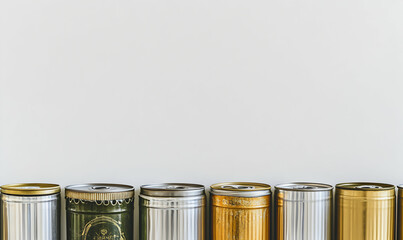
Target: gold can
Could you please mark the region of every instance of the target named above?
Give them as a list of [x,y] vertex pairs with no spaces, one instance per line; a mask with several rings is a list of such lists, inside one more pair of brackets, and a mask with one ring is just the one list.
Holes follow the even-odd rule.
[[336,240],[394,240],[395,210],[395,185],[379,183],[343,183],[336,185]]
[[268,184],[240,182],[233,182],[231,183],[224,183],[216,184],[211,186],[211,240],[270,240],[271,193],[271,188]]
[[398,213],[397,222],[397,240],[403,240],[403,185],[399,185],[398,188],[398,199],[397,201],[398,207],[397,215]]

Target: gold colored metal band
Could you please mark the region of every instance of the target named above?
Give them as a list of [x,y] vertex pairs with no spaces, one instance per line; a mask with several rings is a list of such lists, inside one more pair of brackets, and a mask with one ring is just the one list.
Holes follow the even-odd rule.
[[60,193],[61,189],[59,185],[55,184],[33,183],[24,183],[22,184],[10,184],[1,186],[1,193],[11,195],[27,196],[31,196],[50,195]]
[[67,198],[77,199],[91,201],[103,201],[120,200],[132,198],[134,197],[134,191],[121,192],[105,193],[94,193],[80,192],[68,190],[67,189],[65,193]]
[[211,205],[213,206],[231,208],[238,208],[242,209],[255,208],[262,208],[269,207],[270,205],[271,195],[258,197],[250,198],[238,197],[226,196],[222,196],[212,195],[211,200]]
[[390,189],[373,191],[352,190],[340,189],[336,189],[336,197],[343,198],[359,198],[378,199],[385,199],[394,198],[395,196],[395,191],[394,189]]

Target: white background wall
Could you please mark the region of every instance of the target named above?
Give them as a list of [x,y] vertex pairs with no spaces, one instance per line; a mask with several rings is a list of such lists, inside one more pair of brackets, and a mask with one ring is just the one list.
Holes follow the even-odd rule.
[[403,0],[353,0],[326,1],[322,0],[168,0],[72,0],[24,0],[12,1],[0,0],[0,184],[35,181],[68,184],[88,182],[112,182],[133,184],[137,187],[146,183],[171,182],[193,182],[208,185],[222,181],[260,181],[272,184],[298,180],[334,183],[345,181],[379,181],[397,184],[403,181]]

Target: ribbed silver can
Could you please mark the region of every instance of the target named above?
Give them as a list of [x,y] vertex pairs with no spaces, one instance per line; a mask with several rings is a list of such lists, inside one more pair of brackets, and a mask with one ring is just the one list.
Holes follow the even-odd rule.
[[60,189],[59,185],[53,184],[35,184],[21,184],[5,185],[1,187],[1,224],[2,240],[60,240]]
[[140,197],[140,240],[205,240],[205,225],[206,203],[205,190],[204,186],[195,184],[173,183],[167,183],[167,184],[145,185],[141,187]]
[[331,185],[316,183],[290,183],[286,184],[277,185],[275,191],[275,219],[276,225],[275,230],[276,240],[331,240],[332,236],[332,221],[333,199],[333,188]]

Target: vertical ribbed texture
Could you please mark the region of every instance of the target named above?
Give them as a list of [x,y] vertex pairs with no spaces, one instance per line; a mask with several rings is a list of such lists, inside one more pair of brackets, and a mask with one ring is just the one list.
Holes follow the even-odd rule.
[[399,186],[398,193],[398,198],[397,203],[398,201],[398,206],[397,227],[397,240],[403,240],[403,189],[400,187],[403,187],[403,186]]
[[267,196],[255,198],[243,198],[219,196],[212,196],[211,228],[212,234],[212,240],[268,240],[270,237],[270,196]]
[[140,205],[140,240],[205,240],[205,200],[204,196],[195,198],[188,198],[189,202],[184,198],[167,198],[149,197],[141,196]]
[[395,208],[395,201],[394,190],[387,194],[380,192],[378,197],[375,193],[371,193],[366,196],[348,196],[341,194],[344,192],[336,194],[337,228],[337,240],[394,240]]
[[204,240],[204,213],[201,208],[187,209],[158,209],[148,208],[143,210],[143,215],[146,219],[146,223],[145,232],[142,239],[147,240]]
[[332,191],[305,192],[303,191],[290,191],[278,190],[276,193],[276,240],[331,240],[332,232]]
[[265,240],[269,239],[269,228],[267,227],[269,224],[269,212],[267,208],[261,209],[254,209],[248,210],[225,208],[213,207],[213,213],[215,220],[215,224],[212,226],[213,230],[213,240],[230,240],[234,239],[239,240]]
[[2,239],[7,240],[60,240],[60,214],[59,210],[60,206],[60,195],[31,197],[11,196],[3,194],[2,197]]

